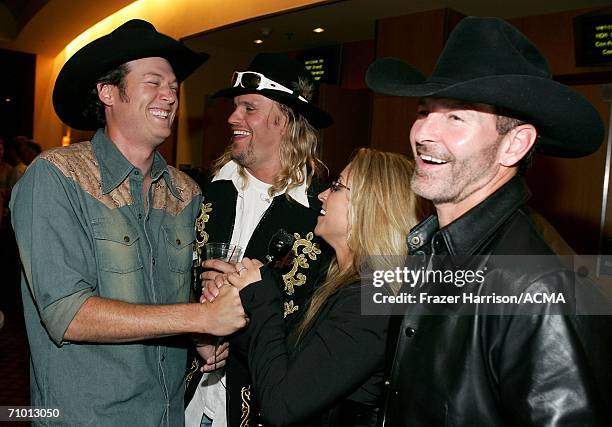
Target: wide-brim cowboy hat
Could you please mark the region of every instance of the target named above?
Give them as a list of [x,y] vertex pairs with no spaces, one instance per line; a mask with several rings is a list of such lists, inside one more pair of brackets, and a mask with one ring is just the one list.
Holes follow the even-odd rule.
[[325,111],[312,103],[306,94],[296,93],[298,78],[307,81],[314,87],[314,82],[312,76],[301,63],[283,54],[271,53],[261,53],[256,55],[247,70],[262,74],[267,78],[281,84],[285,87],[294,91],[294,93],[290,93],[272,89],[259,89],[247,88],[239,86],[222,89],[215,93],[212,97],[232,98],[243,94],[256,93],[281,103],[289,107],[306,118],[311,125],[319,129],[330,126],[333,122],[332,117]]
[[152,24],[144,20],[134,19],[123,24],[112,32],[89,43],[76,52],[63,66],[56,81],[53,93],[53,103],[56,113],[64,123],[73,128],[83,130],[96,130],[98,126],[96,118],[83,114],[90,99],[90,94],[97,80],[108,72],[129,61],[150,57],[161,57],[166,59],[172,67],[178,82],[182,81],[209,58],[208,54],[195,52],[176,40],[158,32]]
[[499,18],[468,17],[463,19],[451,33],[431,76],[427,79],[416,69],[400,60],[393,58],[381,58],[370,65],[366,77],[366,84],[375,92],[399,96],[432,97],[455,99],[473,103],[481,103],[503,108],[534,125],[540,137],[536,150],[543,154],[560,157],[577,157],[589,155],[597,150],[603,141],[604,131],[603,123],[598,112],[586,98],[571,88],[552,80],[546,60],[533,43],[514,27]]

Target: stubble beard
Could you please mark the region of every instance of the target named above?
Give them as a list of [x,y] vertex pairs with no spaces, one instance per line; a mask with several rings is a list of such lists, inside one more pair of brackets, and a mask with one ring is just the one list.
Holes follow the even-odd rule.
[[430,201],[435,205],[447,204],[451,203],[455,204],[461,202],[471,195],[476,189],[482,187],[474,184],[476,184],[485,177],[492,173],[492,176],[487,179],[483,179],[485,183],[489,182],[495,174],[487,171],[494,160],[495,156],[493,150],[487,150],[484,154],[485,158],[477,164],[472,163],[468,160],[459,161],[455,161],[448,173],[439,176],[415,169],[411,181],[411,187],[414,193]]
[[255,163],[255,156],[253,148],[253,143],[251,138],[246,148],[241,151],[237,152],[232,150],[232,158],[235,162],[244,167],[248,167]]
[[455,198],[455,194],[450,192],[454,190],[452,182],[447,175],[442,182],[440,182],[442,177],[431,179],[431,175],[415,169],[411,181],[411,188],[415,194],[425,199],[430,201],[435,205],[451,202]]

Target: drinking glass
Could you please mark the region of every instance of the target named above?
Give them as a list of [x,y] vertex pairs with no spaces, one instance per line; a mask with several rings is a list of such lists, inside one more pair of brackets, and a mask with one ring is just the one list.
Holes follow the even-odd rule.
[[205,243],[204,252],[204,259],[207,260],[216,259],[220,259],[227,262],[232,264],[236,264],[241,258],[243,250],[240,246],[233,244],[222,242],[224,243],[216,242]]

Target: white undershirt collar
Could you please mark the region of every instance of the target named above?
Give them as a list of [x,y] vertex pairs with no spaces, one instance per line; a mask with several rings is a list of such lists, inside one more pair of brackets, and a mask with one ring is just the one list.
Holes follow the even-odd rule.
[[[228,180],[232,181],[240,196],[243,192],[243,180],[239,173],[239,165],[233,160],[231,160],[222,167],[212,180],[213,182],[219,180]],[[307,193],[307,186],[305,180],[301,185],[293,188],[287,192],[289,196],[302,205],[309,208],[309,203]],[[269,185],[259,180],[247,171],[245,170],[248,176],[252,178],[249,183],[259,188],[261,183],[264,187]],[[280,191],[274,194],[275,197],[286,192],[284,191]],[[303,174],[306,176],[306,169],[304,166]]]

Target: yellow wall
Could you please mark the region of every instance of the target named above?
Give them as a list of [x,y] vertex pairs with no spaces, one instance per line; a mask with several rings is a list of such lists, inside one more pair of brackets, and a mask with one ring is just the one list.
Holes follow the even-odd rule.
[[65,53],[62,53],[55,58],[37,54],[36,61],[35,96],[34,105],[34,123],[33,136],[34,140],[40,143],[43,149],[47,149],[53,147],[61,145],[61,141],[63,125],[57,117],[52,105],[52,93],[55,80],[60,69],[64,62]]
[[[61,52],[55,57],[48,57],[38,54],[36,72],[36,92],[34,122],[34,139],[41,142],[44,149],[60,145],[63,130],[63,126],[53,111],[52,102],[53,85],[61,67],[71,54],[90,41],[113,30],[127,20],[134,18],[144,19],[150,22],[161,32],[176,38],[180,38],[219,27],[257,17],[319,3],[324,3],[328,0],[231,0],[176,0],[172,2],[157,0],[138,0],[98,23],[76,38]],[[181,106],[178,127],[177,163],[187,163],[198,164],[199,159],[192,159],[194,152],[191,145],[201,143],[201,132],[191,136],[187,125],[190,115],[201,119],[203,105],[198,106],[197,102],[191,101]],[[186,94],[186,89],[182,87],[181,94],[183,100],[196,99]],[[194,112],[190,112],[190,106],[194,106]],[[194,84],[194,89],[198,90],[198,84]]]

